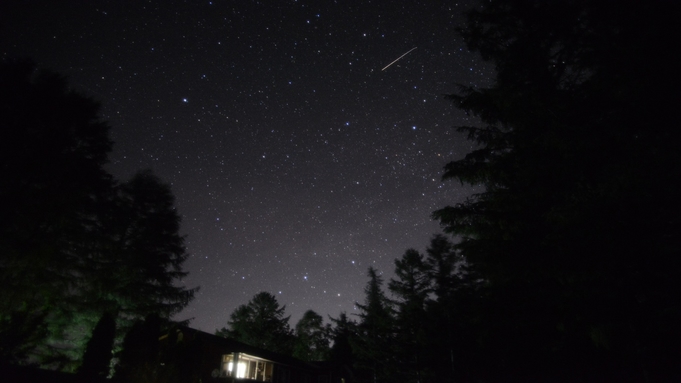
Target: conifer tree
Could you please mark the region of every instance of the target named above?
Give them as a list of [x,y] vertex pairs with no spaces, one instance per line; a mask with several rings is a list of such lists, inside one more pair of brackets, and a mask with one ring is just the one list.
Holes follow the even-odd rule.
[[662,83],[678,88],[678,70],[669,59],[677,49],[673,26],[680,7],[674,2],[652,1],[621,8],[608,1],[557,1],[545,2],[511,0],[490,2],[470,12],[468,23],[460,30],[469,47],[496,66],[496,83],[489,89],[461,88],[459,93],[450,97],[461,109],[480,118],[482,124],[458,128],[477,144],[476,150],[446,166],[444,178],[484,186],[486,190],[455,206],[446,207],[434,213],[447,232],[461,237],[456,249],[486,282],[479,310],[478,344],[486,355],[485,370],[499,374],[484,379],[503,381],[508,375],[527,380],[651,380],[653,376],[681,379],[673,344],[679,340],[680,298],[679,256],[681,252],[679,210],[675,201],[681,193],[678,171],[667,171],[681,168],[681,157],[674,145],[673,101],[657,87]]
[[86,269],[87,276],[99,283],[96,289],[89,289],[91,293],[105,292],[94,299],[116,306],[121,312],[121,318],[142,319],[151,314],[159,315],[165,319],[171,318],[189,303],[197,290],[179,286],[175,283],[185,277],[187,273],[182,267],[188,256],[184,244],[184,238],[179,234],[180,226],[180,217],[174,206],[174,199],[169,185],[164,183],[150,171],[139,171],[128,181],[116,186],[106,216],[102,218],[101,231],[104,239],[95,268]]
[[351,338],[353,351],[357,358],[358,379],[363,381],[376,383],[389,381],[395,372],[392,368],[395,364],[394,342],[395,336],[394,318],[392,304],[385,295],[382,289],[383,280],[376,269],[371,266],[368,270],[369,281],[364,289],[365,295],[364,304],[355,303],[360,312],[358,315],[360,319],[357,328],[356,337]]
[[352,349],[352,339],[357,335],[357,323],[349,319],[345,312],[341,312],[338,318],[329,317],[334,326],[331,331],[332,345],[330,352],[329,359],[335,366],[338,366],[347,379],[351,378],[355,359]]
[[[71,296],[78,280],[74,276],[74,268],[86,254],[81,251],[91,243],[92,221],[98,209],[98,203],[111,187],[111,177],[103,168],[112,145],[108,135],[108,126],[99,120],[97,103],[68,89],[64,78],[56,74],[38,70],[32,63],[4,59],[0,64],[0,187],[0,278],[0,335],[13,338],[11,342],[3,343],[3,354],[20,356],[44,342],[45,332],[54,333],[54,327],[45,322],[60,313],[72,311],[73,300]],[[18,327],[17,318],[23,318],[29,326]]]
[[395,326],[396,330],[395,343],[395,348],[397,363],[395,368],[404,381],[415,382],[423,382],[425,375],[425,360],[424,349],[426,345],[426,325],[424,321],[426,314],[426,303],[430,289],[430,281],[427,274],[422,254],[413,249],[408,249],[401,258],[395,260],[395,270],[396,278],[389,281],[388,288],[396,298],[395,305]]
[[457,268],[460,264],[452,243],[444,235],[436,234],[431,240],[426,250],[426,256],[423,262],[424,273],[428,276],[430,290],[433,298],[427,302],[427,320],[430,325],[426,328],[428,343],[427,347],[430,352],[428,360],[435,374],[443,381],[451,381],[456,373],[456,366],[458,362],[455,355],[461,352],[462,345],[455,342],[455,324],[458,311],[455,296],[458,290],[461,276],[456,273]]
[[267,292],[259,292],[247,304],[239,306],[230,316],[228,327],[217,330],[216,335],[232,338],[250,345],[289,355],[293,353],[293,343],[294,337],[289,325],[289,317],[284,315],[286,306],[280,306],[275,296]]
[[179,231],[179,218],[170,188],[149,172],[141,172],[127,182],[118,183],[103,168],[111,147],[107,125],[99,119],[97,103],[68,89],[65,79],[53,73],[37,70],[33,64],[4,59],[0,65],[0,180],[0,272],[0,340],[0,355],[3,360],[18,362],[30,355],[41,364],[69,370],[78,365],[86,345],[86,340],[100,317],[107,312],[118,312],[118,326],[125,331],[131,322],[155,311],[168,318],[181,310],[193,297],[195,290],[180,287],[175,283],[187,274],[181,269],[187,257]]

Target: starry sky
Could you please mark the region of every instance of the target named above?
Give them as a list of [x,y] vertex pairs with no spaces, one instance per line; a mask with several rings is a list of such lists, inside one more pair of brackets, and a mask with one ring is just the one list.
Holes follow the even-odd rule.
[[453,127],[475,123],[442,97],[456,91],[456,85],[490,86],[494,69],[468,51],[455,30],[474,1],[404,1],[250,0],[216,1],[140,0],[3,1],[0,7],[0,53],[4,57],[30,57],[40,66],[66,75],[72,88],[102,102],[101,117],[109,123],[114,147],[107,170],[123,181],[138,170],[150,168],[173,188],[190,257],[184,267],[191,274],[181,282],[189,287],[202,286],[195,299],[176,319],[194,318],[191,326],[209,332],[226,325],[231,312],[261,290],[273,293],[291,316],[292,327],[308,308],[325,316],[357,313],[354,303],[363,301],[368,266],[375,266],[387,280],[393,275],[394,261],[409,248],[423,250],[440,226],[430,218],[431,211],[461,201],[477,188],[441,181],[443,165],[466,155],[474,146]]

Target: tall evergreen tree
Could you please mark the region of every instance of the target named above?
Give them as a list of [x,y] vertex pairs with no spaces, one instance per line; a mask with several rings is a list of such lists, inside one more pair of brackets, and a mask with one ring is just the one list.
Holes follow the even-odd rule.
[[356,303],[359,313],[360,320],[357,326],[357,336],[351,338],[353,350],[357,358],[357,380],[376,383],[388,381],[393,378],[394,372],[393,367],[395,363],[394,358],[395,352],[394,348],[395,330],[392,304],[385,295],[382,289],[383,280],[376,269],[371,266],[368,270],[369,281],[364,289],[365,297],[364,304]]
[[341,370],[347,380],[352,380],[355,358],[352,349],[352,339],[356,336],[357,330],[357,324],[348,318],[346,312],[341,312],[338,318],[329,318],[334,325],[331,331],[332,345],[329,356],[330,361]]
[[180,217],[174,206],[174,199],[169,185],[164,183],[150,171],[142,171],[137,173],[128,181],[117,186],[109,211],[101,227],[102,235],[105,239],[101,250],[100,264],[83,272],[93,271],[92,278],[96,277],[100,284],[94,292],[101,294],[93,298],[102,301],[108,301],[120,310],[123,318],[141,319],[151,314],[156,314],[165,319],[169,319],[187,305],[197,290],[179,286],[175,283],[188,275],[182,267],[188,256],[184,244],[184,238],[179,234],[180,224]]
[[[3,348],[12,344],[13,350],[5,349],[2,354],[16,355],[23,354],[44,342],[47,333],[54,335],[61,331],[54,317],[63,317],[73,311],[74,296],[79,281],[75,268],[88,255],[83,251],[92,245],[94,223],[101,201],[111,188],[112,178],[103,168],[111,147],[107,125],[101,122],[97,114],[99,107],[97,103],[69,90],[64,79],[56,74],[37,70],[32,63],[5,60],[0,63],[0,180],[0,278],[3,282],[0,287],[0,334],[12,334],[13,342],[3,343]],[[22,318],[31,326],[18,328],[15,318]]]
[[455,302],[455,295],[459,286],[460,277],[456,272],[459,265],[458,259],[452,243],[444,235],[436,234],[431,240],[426,250],[426,256],[423,262],[423,269],[428,278],[430,290],[432,297],[427,303],[427,321],[429,325],[426,329],[428,342],[427,347],[429,352],[428,359],[430,366],[439,381],[452,381],[456,373],[457,359],[455,355],[461,350],[462,345],[455,342],[455,325],[458,308]]
[[126,183],[118,184],[104,169],[111,143],[108,137],[108,126],[98,119],[98,103],[69,90],[64,79],[55,74],[37,71],[33,65],[3,60],[0,66],[0,180],[0,263],[0,339],[6,340],[0,347],[0,356],[5,360],[18,362],[30,353],[35,361],[71,370],[82,357],[87,337],[104,312],[118,312],[118,324],[127,329],[126,323],[156,311],[167,318],[180,311],[192,298],[195,290],[178,287],[175,283],[186,274],[181,268],[187,257],[179,231],[179,216],[174,208],[170,188],[148,172],[142,172]]
[[431,240],[429,245],[426,250],[426,257],[422,262],[424,271],[430,280],[431,291],[435,294],[435,298],[440,301],[446,301],[454,292],[458,284],[459,275],[457,275],[457,268],[461,263],[454,249],[454,245],[448,238],[441,234],[436,234]]
[[228,328],[223,328],[216,331],[216,335],[232,338],[250,345],[289,355],[293,353],[293,341],[294,337],[288,322],[290,317],[284,315],[286,306],[280,306],[275,296],[267,292],[259,292],[247,304],[239,306],[230,316],[228,323]]
[[423,255],[413,249],[408,249],[401,258],[395,260],[395,272],[396,278],[389,281],[388,288],[396,298],[395,307],[396,305],[395,324],[396,330],[395,345],[397,363],[395,367],[404,382],[423,382],[425,377],[425,361],[424,348],[426,344],[426,324],[424,320],[426,316],[426,303],[430,289],[430,281],[426,272]]
[[[92,232],[93,239],[83,251],[84,255],[73,268],[75,292],[71,298],[73,302],[70,312],[51,313],[50,323],[57,323],[54,327],[63,330],[48,339],[48,344],[61,348],[59,353],[74,359],[79,358],[85,345],[83,341],[83,332],[92,327],[92,320],[102,312],[113,311],[118,312],[119,341],[135,322],[153,314],[168,320],[189,303],[197,289],[188,289],[177,284],[187,273],[181,268],[188,255],[183,245],[184,238],[178,234],[180,218],[173,205],[174,201],[169,186],[163,183],[148,170],[136,174],[128,181],[112,188],[95,221],[97,226]],[[68,341],[69,347],[64,347],[64,340]]]
[[460,127],[479,146],[470,155],[446,165],[444,178],[486,186],[485,191],[456,206],[443,208],[434,214],[446,231],[463,238],[456,248],[487,282],[478,315],[483,321],[478,342],[488,357],[486,370],[500,374],[485,379],[502,380],[511,375],[520,380],[641,380],[673,376],[681,380],[674,344],[681,338],[677,324],[681,317],[680,274],[679,210],[675,199],[681,194],[679,173],[681,158],[671,139],[677,135],[672,121],[673,100],[658,89],[659,84],[679,84],[678,70],[668,58],[676,47],[673,15],[679,15],[678,3],[661,1],[642,2],[624,8],[610,1],[557,1],[545,2],[511,0],[486,3],[469,14],[469,23],[460,31],[470,47],[495,64],[497,72],[495,85],[487,90],[464,87],[451,98],[460,108],[482,119],[482,126]]

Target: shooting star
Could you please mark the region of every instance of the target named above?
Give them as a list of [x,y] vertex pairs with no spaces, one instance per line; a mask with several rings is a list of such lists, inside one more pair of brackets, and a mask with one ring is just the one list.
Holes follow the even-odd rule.
[[398,61],[411,52],[416,49],[418,48],[416,47],[413,48],[402,55],[395,60],[393,61],[382,69],[380,70],[383,71]]

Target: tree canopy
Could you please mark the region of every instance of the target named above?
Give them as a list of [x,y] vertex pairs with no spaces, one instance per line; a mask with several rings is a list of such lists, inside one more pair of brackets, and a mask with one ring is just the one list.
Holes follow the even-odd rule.
[[324,324],[322,316],[312,310],[309,310],[304,313],[302,318],[298,322],[295,327],[295,343],[293,351],[293,356],[306,361],[320,361],[327,360],[330,350],[330,326]]
[[424,351],[426,332],[425,322],[426,306],[430,292],[430,280],[427,273],[423,255],[414,249],[408,249],[401,258],[395,260],[395,278],[389,281],[388,288],[394,297],[395,319],[394,325],[396,332],[393,350],[398,361],[397,370],[404,381],[418,382],[423,379]]
[[678,366],[681,310],[681,246],[679,209],[681,154],[674,146],[678,135],[673,120],[673,97],[662,91],[662,83],[675,90],[679,76],[669,53],[678,50],[673,29],[680,5],[662,1],[642,2],[625,7],[609,1],[549,1],[504,0],[485,3],[471,11],[460,32],[469,47],[496,66],[495,85],[482,89],[462,85],[449,99],[459,108],[477,118],[478,124],[457,128],[477,145],[471,153],[446,165],[443,178],[485,188],[458,205],[443,207],[432,214],[450,237],[434,235],[424,255],[411,248],[395,262],[395,277],[387,284],[394,300],[385,297],[379,272],[370,268],[365,304],[358,304],[359,322],[346,330],[352,352],[343,359],[353,363],[355,381],[393,380],[398,373],[401,380],[418,382],[597,381],[675,381],[681,379],[681,370]]
[[[66,81],[56,74],[36,71],[31,63],[3,60],[0,64],[0,180],[0,275],[3,282],[0,288],[0,332],[3,338],[12,336],[13,342],[1,343],[3,357],[10,360],[21,359],[36,345],[44,340],[49,329],[45,321],[59,310],[69,312],[63,306],[72,302],[71,293],[79,281],[73,275],[75,266],[80,260],[74,249],[87,246],[90,241],[93,219],[99,207],[98,201],[112,186],[112,177],[102,169],[112,145],[108,137],[108,126],[99,120],[97,103],[67,89]],[[23,328],[18,321],[31,324]]]
[[477,315],[484,321],[479,343],[489,359],[488,368],[501,374],[527,378],[569,376],[607,376],[609,380],[635,376],[644,381],[657,374],[679,374],[670,339],[678,340],[679,298],[679,214],[678,203],[681,157],[671,143],[678,134],[670,118],[674,98],[661,91],[661,84],[678,84],[678,72],[667,56],[675,46],[672,15],[678,15],[678,5],[663,1],[641,2],[624,8],[607,1],[560,1],[542,2],[512,0],[487,3],[471,12],[461,32],[469,47],[496,65],[496,81],[490,89],[463,87],[449,97],[458,107],[480,119],[481,125],[458,128],[479,146],[464,158],[447,164],[443,178],[483,186],[486,190],[457,205],[445,207],[433,213],[447,232],[462,238],[455,248],[485,280],[485,298]]
[[256,347],[285,354],[291,356],[293,349],[293,334],[288,323],[289,317],[284,315],[286,306],[280,306],[275,296],[267,292],[259,292],[247,304],[241,305],[231,314],[228,323],[228,327],[224,327],[216,331],[216,335],[228,337]]
[[154,313],[168,319],[188,304],[196,290],[179,286],[175,283],[187,274],[181,269],[187,256],[180,230],[180,220],[170,188],[149,171],[140,172],[124,183],[115,180],[104,168],[111,145],[108,135],[109,126],[98,118],[98,103],[68,89],[65,79],[51,72],[38,71],[32,63],[4,60],[0,64],[0,220],[0,316],[0,355],[4,362],[19,362],[31,355],[32,361],[73,370],[82,358],[88,336],[104,313],[116,313],[114,319],[119,331],[127,331],[133,321]]
[[356,327],[356,334],[350,340],[357,359],[356,364],[358,371],[358,379],[362,381],[387,382],[394,376],[394,356],[391,345],[395,336],[393,304],[387,298],[383,289],[383,279],[378,270],[370,266],[368,270],[369,280],[364,290],[365,294],[364,304],[356,303],[359,320]]

